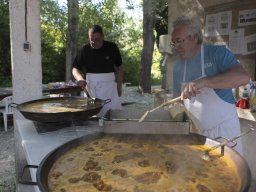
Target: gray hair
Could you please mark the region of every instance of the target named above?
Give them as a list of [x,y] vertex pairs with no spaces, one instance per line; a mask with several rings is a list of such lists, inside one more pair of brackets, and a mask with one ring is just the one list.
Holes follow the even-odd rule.
[[188,34],[186,35],[191,36],[195,35],[197,37],[198,41],[197,43],[200,44],[203,42],[203,36],[202,31],[200,26],[200,22],[199,24],[198,20],[192,19],[191,17],[185,16],[181,16],[177,18],[173,23],[173,27],[174,29],[178,26],[179,26],[183,25],[188,27],[188,32],[187,32]]

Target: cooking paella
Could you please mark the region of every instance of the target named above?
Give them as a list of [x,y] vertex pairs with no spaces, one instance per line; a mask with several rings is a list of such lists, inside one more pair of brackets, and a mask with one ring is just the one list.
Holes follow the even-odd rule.
[[108,135],[76,147],[63,154],[53,165],[49,173],[48,180],[49,191],[54,192],[66,192],[70,191],[75,192],[85,191],[90,192],[104,191],[121,192],[180,192],[238,192],[241,184],[239,178],[234,162],[226,156],[222,156],[216,151],[211,151],[211,161],[204,161],[201,156],[205,150],[209,148],[207,145],[189,145],[169,144],[161,141],[151,140],[144,140],[128,137],[117,137],[112,135]]
[[27,105],[23,106],[22,110],[28,112],[47,113],[51,113],[70,112],[75,112],[87,110],[94,109],[101,106],[103,104],[99,102],[97,102],[93,103],[93,105],[89,104],[90,100],[85,98],[82,98],[80,99],[73,100],[69,99],[62,99],[48,100],[47,102],[43,101],[40,101],[32,103],[28,103]]

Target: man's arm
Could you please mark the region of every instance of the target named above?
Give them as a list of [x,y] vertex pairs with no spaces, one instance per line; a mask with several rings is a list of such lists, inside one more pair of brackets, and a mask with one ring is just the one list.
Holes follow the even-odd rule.
[[86,84],[85,80],[80,72],[77,68],[73,67],[72,69],[72,73],[77,82],[77,85],[82,88],[84,88]]
[[217,75],[212,76],[204,77],[200,79],[187,83],[183,90],[181,95],[183,99],[190,98],[191,96],[195,96],[196,94],[200,93],[200,89],[206,87],[210,88],[219,89],[236,88],[242,85],[248,84],[250,80],[250,76],[248,73],[243,67],[241,64],[237,64],[225,72]]
[[121,96],[122,94],[122,86],[124,75],[124,65],[122,64],[116,68],[117,72],[116,70],[116,76],[117,86],[118,96]]

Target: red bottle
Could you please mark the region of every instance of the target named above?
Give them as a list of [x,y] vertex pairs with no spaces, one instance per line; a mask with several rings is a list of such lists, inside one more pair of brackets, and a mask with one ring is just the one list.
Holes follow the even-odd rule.
[[236,104],[236,108],[237,107],[244,109],[248,109],[250,107],[248,99],[244,99],[242,98],[238,100]]

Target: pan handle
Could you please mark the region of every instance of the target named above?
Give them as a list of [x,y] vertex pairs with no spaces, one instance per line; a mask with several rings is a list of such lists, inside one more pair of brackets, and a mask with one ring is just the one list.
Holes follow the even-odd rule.
[[[232,142],[233,143],[235,144],[231,146],[228,147],[234,148],[237,144],[236,140],[241,137],[247,134],[252,131],[254,131],[254,130],[253,126],[249,125],[250,127],[247,131],[243,132],[239,135],[231,139],[227,139],[225,138],[224,137],[225,141],[211,148],[214,149],[215,149],[219,147],[227,145],[227,144]],[[220,137],[216,138],[214,139],[217,139],[222,138]]]
[[[228,143],[229,139],[228,138],[220,136],[221,137],[218,137],[214,138],[214,140],[220,143],[224,142],[223,143],[225,142],[225,146],[226,145],[231,148],[233,149],[237,144],[238,143],[234,140],[233,140],[229,142]],[[229,144],[232,143],[234,144]]]
[[83,89],[84,92],[86,96],[90,99],[92,99],[92,98],[86,87],[86,85]]
[[110,102],[111,102],[111,99],[107,99],[105,100],[104,101],[104,105],[105,105]]
[[36,165],[25,165],[23,168],[22,172],[21,177],[20,177],[18,182],[22,184],[29,185],[38,185],[38,183],[36,182],[23,180],[23,176],[26,169],[31,168],[36,168],[37,170],[38,166]]
[[15,108],[20,104],[15,103],[10,103],[9,106],[13,107],[11,108]]

